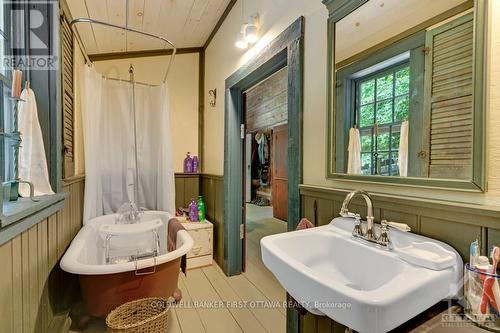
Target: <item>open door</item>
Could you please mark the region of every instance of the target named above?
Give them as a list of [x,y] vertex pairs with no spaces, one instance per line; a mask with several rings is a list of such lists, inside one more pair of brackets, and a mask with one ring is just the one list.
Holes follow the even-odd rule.
[[273,206],[273,215],[274,217],[283,221],[288,221],[288,124],[283,124],[273,128],[272,141],[272,169],[273,167],[272,178]]

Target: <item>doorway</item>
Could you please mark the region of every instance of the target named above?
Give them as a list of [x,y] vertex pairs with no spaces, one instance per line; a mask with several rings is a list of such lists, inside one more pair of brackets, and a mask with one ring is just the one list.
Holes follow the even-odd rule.
[[243,185],[245,197],[243,222],[245,226],[245,236],[243,240],[242,263],[242,271],[250,271],[254,270],[267,271],[261,260],[260,240],[266,236],[287,231],[288,209],[288,80],[288,70],[286,66],[242,93],[245,134],[243,164],[244,166]]
[[299,185],[302,180],[302,84],[304,33],[304,18],[300,17],[291,25],[262,50],[260,54],[248,62],[226,79],[225,102],[224,169],[224,271],[229,276],[241,273],[244,267],[245,255],[245,217],[246,205],[244,179],[245,171],[246,139],[244,105],[245,91],[287,66],[287,130],[282,131],[282,134],[287,133],[286,163],[287,175],[287,216],[286,230],[294,230],[300,219],[300,202]]

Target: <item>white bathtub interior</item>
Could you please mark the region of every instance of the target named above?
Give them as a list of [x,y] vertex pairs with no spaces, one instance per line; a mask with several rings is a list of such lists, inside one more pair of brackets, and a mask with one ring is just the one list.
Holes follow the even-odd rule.
[[[117,214],[110,214],[90,220],[79,232],[71,244],[61,261],[61,267],[66,271],[77,274],[105,274],[123,272],[136,269],[135,264],[139,269],[163,263],[180,257],[188,252],[193,245],[193,241],[186,231],[182,230],[178,232],[176,242],[176,250],[167,252],[168,226],[169,221],[173,216],[167,212],[145,211],[139,224],[154,224],[158,219],[162,222],[156,227],[147,229],[143,232],[133,232],[135,225],[126,225],[116,224]],[[109,233],[103,231],[108,226],[112,226],[113,234],[117,230],[121,230],[118,235],[114,235],[110,240],[110,257],[124,257],[151,253],[156,250],[156,240],[152,229],[158,234],[159,246],[157,255],[147,255],[131,261],[126,260],[110,263],[106,263],[106,238]],[[143,230],[139,227],[135,230]]]

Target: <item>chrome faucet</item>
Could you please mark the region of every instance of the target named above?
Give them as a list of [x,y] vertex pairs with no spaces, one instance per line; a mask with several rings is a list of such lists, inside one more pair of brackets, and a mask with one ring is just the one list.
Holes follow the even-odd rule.
[[[354,217],[356,220],[352,235],[355,238],[359,238],[382,246],[388,249],[392,249],[392,244],[389,237],[389,230],[387,221],[383,220],[381,223],[380,231],[379,235],[376,235],[374,229],[373,203],[369,194],[366,191],[358,190],[349,193],[344,200],[342,206],[340,213],[341,217]],[[353,214],[349,212],[348,207],[353,198],[359,195],[365,199],[367,206],[366,225],[367,223],[366,231],[363,231],[361,217],[359,214]]]
[[353,198],[360,195],[365,199],[367,206],[367,218],[366,216],[367,225],[366,236],[369,238],[373,238],[373,228],[374,222],[373,209],[373,205],[372,200],[369,194],[366,191],[358,190],[349,193],[344,200],[342,206],[340,213],[341,217],[351,217],[349,212],[348,207]]

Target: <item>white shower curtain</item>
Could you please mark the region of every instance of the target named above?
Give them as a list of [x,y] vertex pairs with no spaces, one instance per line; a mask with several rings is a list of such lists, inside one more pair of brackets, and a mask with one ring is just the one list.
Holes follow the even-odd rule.
[[[121,205],[134,199],[135,164],[133,128],[134,124],[131,106],[132,89],[130,83],[103,78],[93,67],[84,66],[81,98],[85,153],[86,182],[85,187],[84,221],[99,216],[116,212]],[[137,125],[138,162],[139,176],[139,200],[135,200],[139,206],[149,210],[158,210],[175,213],[175,189],[170,122],[170,109],[167,83],[153,87],[135,83],[135,101]]]

